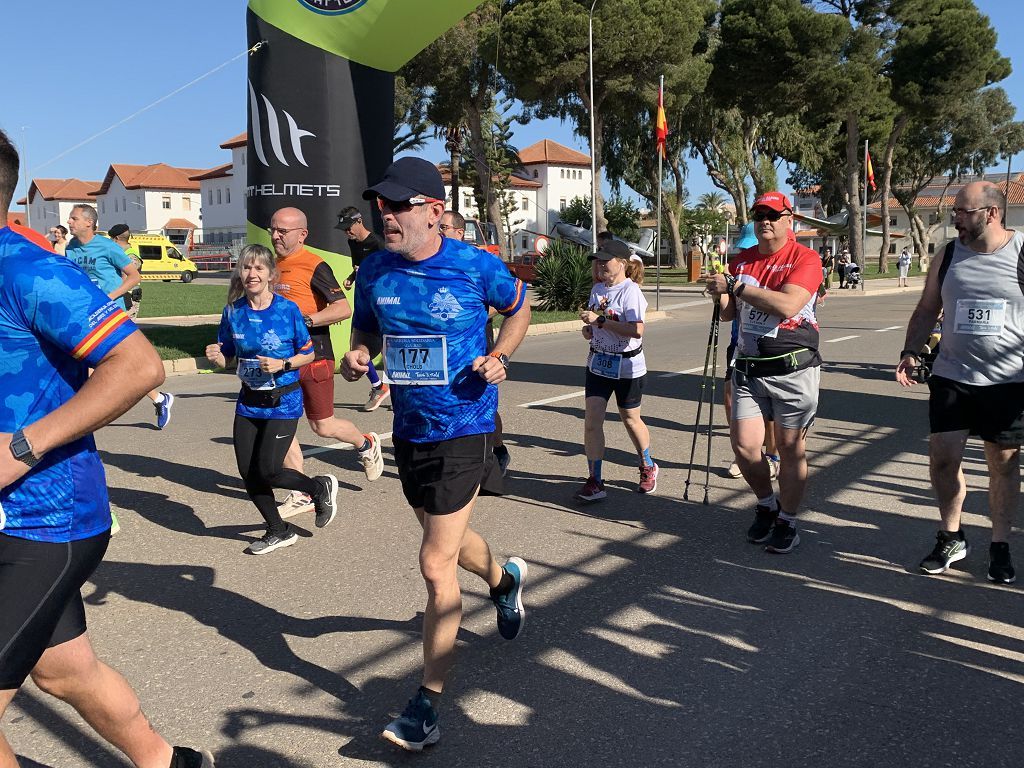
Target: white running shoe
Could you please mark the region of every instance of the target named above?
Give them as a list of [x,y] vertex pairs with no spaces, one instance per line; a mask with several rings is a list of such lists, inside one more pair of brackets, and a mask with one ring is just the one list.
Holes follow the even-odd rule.
[[278,506],[278,514],[284,519],[300,514],[314,511],[314,504],[311,497],[299,491],[292,490],[283,503]]
[[369,481],[373,481],[379,478],[383,474],[384,463],[381,450],[379,434],[372,432],[364,435],[370,442],[370,448],[358,452],[360,462]]

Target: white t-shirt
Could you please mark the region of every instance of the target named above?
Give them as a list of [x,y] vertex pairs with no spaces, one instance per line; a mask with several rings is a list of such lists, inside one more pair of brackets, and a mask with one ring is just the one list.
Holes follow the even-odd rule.
[[[589,310],[606,316],[608,320],[627,322],[643,322],[648,305],[640,287],[629,278],[625,278],[622,282],[610,287],[601,282],[593,286],[588,305]],[[604,353],[619,354],[641,348],[642,339],[622,336],[594,325],[592,338],[590,343],[591,349]],[[647,372],[644,352],[635,356],[622,359],[618,378],[625,379],[633,379],[638,378]],[[588,355],[588,366],[591,359]]]

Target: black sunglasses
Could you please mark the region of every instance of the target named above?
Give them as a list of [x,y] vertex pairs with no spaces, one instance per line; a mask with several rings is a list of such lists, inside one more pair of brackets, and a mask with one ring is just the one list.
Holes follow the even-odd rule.
[[789,215],[789,212],[782,212],[771,210],[766,211],[756,211],[752,213],[752,219],[756,222],[761,222],[767,220],[773,222],[777,221],[785,215]]

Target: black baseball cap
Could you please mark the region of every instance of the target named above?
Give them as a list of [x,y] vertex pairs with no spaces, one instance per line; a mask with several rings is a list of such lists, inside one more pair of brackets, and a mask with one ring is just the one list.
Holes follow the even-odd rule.
[[339,221],[335,228],[339,230],[346,231],[350,229],[356,222],[362,221],[363,217],[361,213],[357,212],[339,216]]
[[108,230],[108,234],[111,238],[118,237],[126,233],[130,232],[130,228],[125,224],[116,224]]
[[441,201],[445,200],[446,194],[441,174],[434,164],[424,159],[410,156],[398,159],[389,166],[380,182],[364,191],[362,195],[363,199],[368,200],[380,197],[396,201],[407,201],[412,198],[421,196]]
[[598,251],[589,256],[589,260],[595,260],[608,261],[614,258],[619,258],[629,260],[632,254],[631,250],[624,242],[617,240],[606,240],[600,247]]

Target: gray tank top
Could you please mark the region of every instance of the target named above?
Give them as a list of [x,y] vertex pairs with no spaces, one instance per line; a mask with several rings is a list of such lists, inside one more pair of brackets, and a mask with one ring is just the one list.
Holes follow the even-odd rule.
[[1018,262],[1024,240],[1024,233],[1015,230],[1010,240],[1003,248],[991,253],[977,253],[957,241],[941,289],[943,310],[942,333],[939,355],[933,366],[933,374],[963,383],[982,386],[1024,381],[1024,273],[1018,275]]

